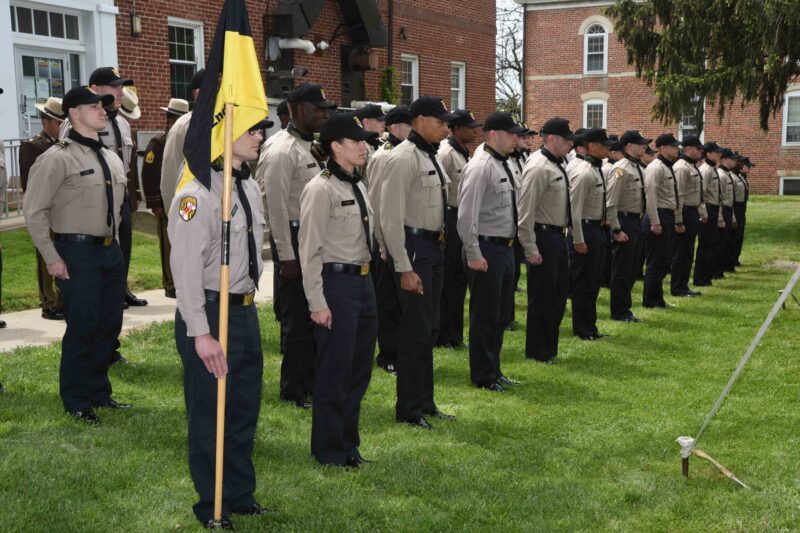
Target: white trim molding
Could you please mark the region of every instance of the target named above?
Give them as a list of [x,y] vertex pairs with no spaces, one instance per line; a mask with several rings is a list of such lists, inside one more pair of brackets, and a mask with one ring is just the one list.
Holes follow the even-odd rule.
[[[794,173],[790,175],[781,175],[779,178],[779,190],[778,194],[781,196],[785,195],[785,189],[784,187],[785,181],[789,181],[793,182],[796,181],[800,181],[800,172],[796,171],[791,171]],[[779,171],[777,172],[780,174],[783,172]]]
[[584,103],[588,100],[601,100],[608,101],[610,97],[608,93],[600,91],[591,91],[582,94],[581,99]]
[[607,128],[607,99],[598,99],[588,99],[583,101],[583,114],[582,112],[583,120],[583,128],[589,128],[588,121],[588,110],[589,106],[602,106],[602,121],[600,126],[595,125],[591,127],[598,127]]
[[614,28],[612,23],[607,17],[600,15],[592,15],[584,20],[581,24],[578,31],[578,35],[584,36],[586,32],[591,25],[597,24],[601,25],[605,29],[607,34],[610,34],[614,32]]
[[537,11],[550,10],[600,7],[613,5],[615,1],[601,0],[567,1],[549,0],[515,0],[519,5],[524,5],[526,11]]
[[[781,140],[781,146],[788,147],[795,147],[800,146],[800,141],[793,141],[791,142],[787,141],[788,113],[789,107],[788,103],[790,99],[794,99],[798,100],[796,105],[800,105],[800,89],[793,91],[787,91],[784,96],[784,104],[782,107]],[[795,127],[800,126],[800,122],[793,122],[791,126]]]

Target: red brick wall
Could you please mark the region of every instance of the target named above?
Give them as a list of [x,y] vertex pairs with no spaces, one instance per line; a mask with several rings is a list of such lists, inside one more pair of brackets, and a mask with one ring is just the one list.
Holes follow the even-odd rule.
[[[466,104],[480,119],[494,110],[495,0],[467,0],[456,2],[445,0],[395,0],[394,43],[394,66],[399,69],[402,52],[419,56],[419,95],[439,95],[450,105],[450,61],[466,62],[467,82]],[[142,36],[131,38],[129,18],[132,0],[118,0],[118,54],[121,73],[136,80],[143,116],[132,125],[139,130],[163,129],[163,114],[157,107],[165,106],[170,96],[167,36],[167,16],[203,22],[206,51],[210,48],[222,0],[214,0],[199,3],[186,0],[151,0],[137,3],[137,11],[142,17]],[[322,84],[329,99],[339,101],[341,96],[340,57],[341,46],[351,43],[345,28],[330,48],[321,54],[311,56],[299,51],[294,52],[295,67],[309,67],[309,80]],[[316,43],[322,40],[329,41],[342,19],[338,1],[329,0],[308,35]],[[247,0],[249,15],[257,52],[263,67],[263,16],[278,4],[278,0],[255,1]],[[365,74],[366,99],[381,101],[380,77],[387,64],[387,48],[379,49],[379,69]],[[384,22],[388,30],[387,0],[379,0]],[[400,27],[408,39],[399,38]]]
[[[577,8],[525,12],[526,39],[525,107],[526,121],[534,127],[538,127],[551,116],[559,115],[569,119],[576,128],[583,125],[583,102],[580,95],[592,91],[601,91],[609,94],[607,105],[607,125],[609,133],[620,133],[628,129],[638,129],[651,138],[666,131],[677,133],[677,125],[664,125],[651,119],[650,110],[655,101],[652,88],[629,74],[634,70],[627,62],[626,52],[614,32],[608,36],[608,75],[583,76],[584,37],[578,34],[582,22],[592,15],[601,14],[601,8]],[[779,188],[779,171],[800,175],[800,148],[781,147],[781,115],[771,119],[769,132],[760,131],[757,106],[735,103],[720,124],[715,109],[706,106],[704,139],[739,151],[748,156],[758,165],[749,173],[753,192],[777,195]],[[531,76],[558,76],[562,79],[529,80]]]

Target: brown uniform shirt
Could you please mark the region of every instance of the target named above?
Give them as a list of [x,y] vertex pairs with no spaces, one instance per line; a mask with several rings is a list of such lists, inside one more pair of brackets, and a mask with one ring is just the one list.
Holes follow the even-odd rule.
[[184,162],[183,148],[185,140],[191,120],[192,113],[191,111],[177,119],[167,134],[162,159],[160,188],[163,205],[167,208],[170,206],[175,195],[176,188],[180,180],[181,172]]
[[676,184],[670,167],[657,157],[647,167],[644,172],[645,182],[645,190],[647,201],[647,211],[651,225],[656,225],[660,224],[658,209],[669,209],[675,212],[675,224],[682,223],[682,212],[679,207],[678,198],[676,195]]
[[[212,170],[210,191],[196,179],[188,183],[174,197],[168,217],[168,234],[171,245],[170,264],[175,283],[178,308],[187,326],[187,337],[195,337],[210,333],[205,308],[205,290],[220,291],[222,172]],[[230,232],[229,291],[236,294],[252,293],[255,289],[255,284],[249,276],[248,234],[246,216],[234,182],[231,195],[232,209]],[[262,250],[265,222],[260,190],[254,179],[245,179],[242,184],[252,211],[256,250]],[[259,276],[263,268],[260,252],[257,259]]]
[[30,170],[37,158],[58,141],[43,130],[37,136],[22,143],[19,152],[19,162],[21,185],[23,192],[27,190],[28,179]]
[[158,208],[164,208],[160,187],[161,181],[163,158],[167,135],[166,132],[152,138],[147,146],[142,167],[142,185],[147,208],[151,209]]
[[[24,204],[24,213],[29,233],[47,264],[51,264],[61,259],[54,246],[50,234],[51,230],[56,233],[81,234],[103,237],[111,235],[112,229],[107,223],[107,200],[104,174],[99,159],[92,149],[65,138],[50,148],[38,158],[31,169]],[[120,221],[120,210],[127,185],[127,181],[122,162],[114,152],[104,148],[101,152],[111,172],[114,204],[113,213],[118,229]]]
[[607,178],[608,182],[607,207],[607,220],[613,229],[619,229],[620,225],[618,217],[619,212],[637,213],[642,215],[644,208],[644,185],[642,172],[638,163],[626,157],[614,164],[611,172]]
[[[365,234],[360,208],[351,184],[339,179],[329,170],[324,170],[306,184],[300,199],[301,206],[299,240],[299,250],[304,290],[309,304],[309,308],[313,313],[329,307],[323,293],[322,266],[326,263],[340,263],[358,265],[368,264],[371,259],[370,247]],[[357,184],[367,205],[369,223],[371,236],[373,229],[373,216],[367,200],[367,190],[363,180]]]
[[538,252],[534,226],[538,223],[564,227],[568,225],[567,200],[569,194],[568,187],[563,168],[557,163],[551,159],[542,150],[535,153],[526,163],[523,169],[519,207],[519,224],[518,237],[527,258]]

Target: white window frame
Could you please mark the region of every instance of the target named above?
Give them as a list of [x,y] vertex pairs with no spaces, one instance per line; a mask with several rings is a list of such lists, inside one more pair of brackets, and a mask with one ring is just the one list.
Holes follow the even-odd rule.
[[195,62],[169,59],[169,64],[196,64],[198,70],[204,68],[205,55],[204,36],[204,27],[203,22],[173,17],[168,17],[167,26],[180,27],[193,30],[195,34],[194,44],[195,52]]
[[[450,92],[451,98],[451,110],[460,109],[466,109],[466,63],[454,61],[451,64],[451,88]],[[452,87],[452,68],[459,68],[459,88]],[[452,101],[452,93],[457,90],[459,92],[458,101]]]
[[[73,51],[86,52],[85,41],[86,43],[86,31],[83,14],[79,11],[51,4],[46,5],[38,4],[22,1],[13,1],[9,5],[15,8],[14,16],[18,19],[17,8],[21,8],[44,11],[50,13],[54,13],[73,16],[77,18],[79,40],[66,38],[66,21],[65,24],[65,38],[39,35],[32,33],[24,33],[19,31],[19,27],[18,20],[14,20],[16,30],[12,31],[13,39],[14,43],[29,46],[41,46],[52,47],[57,46],[61,50],[68,50]],[[48,14],[48,32],[50,22]],[[10,9],[9,11],[9,23],[10,21]]]
[[599,127],[606,128],[607,126],[607,101],[603,99],[594,98],[588,99],[583,102],[583,128],[589,128],[588,123],[588,107],[591,105],[602,105],[603,116],[602,121],[602,125]]
[[[800,176],[781,176],[779,182],[779,195],[782,196],[785,194],[784,191],[784,185],[785,181],[800,181]],[[791,195],[794,196],[796,195]]]
[[[401,78],[401,87],[405,85],[402,82],[402,62],[405,61],[410,62],[412,66],[411,72],[412,76],[412,101],[416,100],[419,96],[419,56],[408,54],[401,54],[401,70],[400,74]],[[401,89],[401,99],[402,97],[402,87]]]
[[[678,140],[681,141],[683,140],[683,119],[678,124]],[[705,124],[705,100],[701,100],[697,100],[703,103],[699,104],[702,106],[702,111],[703,123]],[[702,129],[699,136],[701,142],[704,142],[704,136],[705,128]],[[687,114],[683,114],[682,118]]]
[[[583,59],[583,71],[584,75],[598,75],[607,74],[608,70],[608,42],[609,30],[603,24],[596,22],[589,26],[584,34]],[[603,38],[603,66],[602,70],[598,70],[588,71],[588,57],[589,56],[588,43],[590,37],[595,37],[602,34],[593,33],[589,33],[589,31],[593,26],[598,26],[604,29]]]
[[[800,90],[790,91],[784,94],[784,102],[782,114],[781,141],[782,146],[800,146],[800,142],[788,142],[787,139],[788,116],[789,100],[793,98],[800,99]],[[796,124],[800,126],[800,123]]]

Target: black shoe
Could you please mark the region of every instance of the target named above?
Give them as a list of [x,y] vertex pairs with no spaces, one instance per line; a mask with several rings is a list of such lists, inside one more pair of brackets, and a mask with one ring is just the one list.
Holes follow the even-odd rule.
[[303,409],[311,409],[312,405],[307,399],[297,400],[288,399],[280,396],[280,400],[286,402],[293,404],[297,407]]
[[366,464],[370,464],[374,462],[375,461],[365,459],[359,455],[357,456],[348,458],[347,461],[348,465],[350,464],[359,465]]
[[434,411],[425,413],[425,414],[441,420],[448,421],[455,421],[457,417],[453,415],[449,415],[445,414],[438,410]]
[[703,293],[697,291],[687,290],[688,291],[674,292],[670,294],[674,297],[681,297],[692,298],[698,296],[699,296]]
[[69,415],[76,419],[89,425],[94,425],[100,423],[100,419],[95,412],[92,407],[86,409],[75,411],[69,412]]
[[479,385],[478,388],[488,390],[494,392],[503,392],[506,390],[500,383],[495,381],[487,384]]
[[52,307],[43,309],[41,315],[43,319],[50,320],[64,320],[64,316],[63,311],[55,307]]
[[735,266],[737,267],[741,267],[742,265],[738,260],[735,262]]
[[694,282],[693,285],[697,287],[707,287],[712,286],[712,282],[710,281],[706,281],[708,282]]
[[618,318],[612,318],[612,320],[628,323],[637,323],[644,322],[631,313],[631,314],[626,315]]
[[232,515],[251,516],[260,516],[272,512],[267,508],[262,507],[259,503],[255,503],[250,506],[246,508],[240,510],[232,511],[231,513]]
[[382,365],[378,365],[379,367],[385,371],[393,376],[397,376],[396,366],[392,363],[387,363],[389,364]]
[[594,339],[596,340],[602,338],[611,336],[608,334],[604,334],[597,332],[593,334]]
[[219,522],[217,522],[213,519],[210,519],[202,525],[207,529],[219,529],[234,530],[233,522],[227,517],[223,516]]
[[410,425],[419,427],[423,429],[430,430],[434,429],[423,416],[419,418],[410,420],[400,420],[399,422]]
[[128,363],[128,361],[124,356],[123,357],[119,351],[115,351],[112,355],[110,365],[113,365],[118,363],[123,365]]
[[506,385],[517,386],[522,384],[520,383],[522,382],[509,379],[508,377],[502,374],[501,374],[497,381],[500,385]]
[[139,298],[132,294],[133,293],[128,292],[125,296],[125,302],[128,306],[137,307],[147,306],[148,304],[147,300]]
[[0,320],[0,329],[6,328],[7,326],[6,322],[4,320]]
[[579,338],[584,341],[593,341],[597,340],[597,337],[596,337],[592,334],[584,336],[585,335],[578,335]]
[[713,279],[722,280],[720,279],[725,279],[725,278],[724,274],[721,274],[721,273],[714,276],[713,275]]
[[518,325],[515,323],[517,322],[510,322],[506,327],[505,329],[508,331],[517,331],[518,329]]
[[176,297],[176,290],[174,289],[165,289],[165,297],[173,299],[177,298]]
[[547,360],[544,360],[532,358],[535,362],[546,365],[552,365],[560,363],[561,359],[560,360],[557,356]]
[[129,403],[122,403],[118,402],[111,397],[109,400],[102,404],[98,404],[93,407],[100,408],[106,408],[116,410],[127,410],[133,408],[133,405]]

